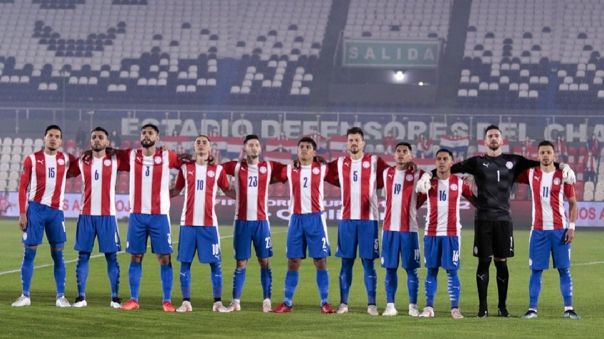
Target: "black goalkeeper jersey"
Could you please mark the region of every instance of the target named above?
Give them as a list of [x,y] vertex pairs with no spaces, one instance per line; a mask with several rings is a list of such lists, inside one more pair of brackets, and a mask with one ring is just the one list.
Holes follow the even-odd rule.
[[527,159],[522,156],[513,154],[501,154],[500,156],[492,157],[485,155],[472,157],[452,166],[451,173],[467,173],[473,175],[477,186],[476,220],[488,220],[511,221],[510,208],[510,195],[516,179],[524,170],[534,167],[539,166],[540,162]]

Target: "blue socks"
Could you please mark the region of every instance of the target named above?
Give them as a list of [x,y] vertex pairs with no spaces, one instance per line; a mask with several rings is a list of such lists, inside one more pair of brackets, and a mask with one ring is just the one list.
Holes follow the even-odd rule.
[[438,268],[427,268],[427,274],[425,282],[426,304],[429,307],[433,307],[434,303],[434,297],[436,293],[437,287],[437,282]]
[[293,304],[293,299],[294,293],[298,283],[299,277],[299,271],[294,271],[288,270],[286,274],[285,280],[284,297],[284,302],[287,306],[291,307]]
[[29,297],[30,295],[30,291],[31,281],[33,276],[34,266],[34,259],[36,255],[36,249],[33,249],[25,245],[24,250],[24,255],[21,270],[22,288],[22,292],[24,296]]
[[386,273],[385,282],[385,286],[387,301],[387,303],[394,303],[395,301],[395,297],[398,285],[397,269],[395,268],[387,268]]
[[181,290],[183,300],[190,300],[191,292],[191,273],[190,269],[191,267],[191,263],[189,262],[181,262],[180,274],[180,278]]
[[564,302],[564,306],[568,308],[573,306],[573,285],[571,276],[569,268],[558,268],[560,279],[560,289]]
[[367,295],[368,301],[368,305],[375,305],[376,303],[377,278],[377,274],[374,265],[374,259],[361,259],[363,264],[364,272],[364,280],[366,288]]
[[348,300],[349,292],[352,281],[352,272],[354,261],[354,259],[346,258],[342,258],[341,268],[339,277],[340,283],[340,295],[341,303],[348,304]]
[[272,271],[270,267],[270,266],[265,268],[261,266],[261,282],[263,293],[263,297],[264,299],[271,298],[272,286]]
[[448,293],[450,298],[451,308],[459,308],[460,287],[461,288],[457,270],[447,270],[448,280]]
[[241,299],[242,292],[244,283],[245,283],[246,273],[246,268],[235,268],[233,276],[233,296],[232,294],[233,299]]
[[409,301],[410,304],[417,304],[419,284],[419,279],[417,271],[417,269],[408,269],[406,270],[407,276],[407,282]]
[[160,264],[160,271],[162,286],[163,297],[163,301],[171,301],[171,296],[173,281],[173,275],[172,266],[171,262],[166,264]]
[[316,274],[316,281],[321,301],[321,305],[325,305],[328,301],[329,283],[329,273],[327,269],[323,270],[317,269]]
[[54,275],[56,286],[57,298],[64,297],[65,288],[66,272],[63,253],[63,243],[59,244],[51,244],[51,256],[53,260],[54,264]]
[[219,262],[215,262],[217,263],[212,263],[210,264],[211,272],[211,279],[213,291],[213,296],[215,300],[216,301],[221,299],[222,293],[222,289],[223,281],[221,263]]
[[107,272],[110,283],[111,289],[111,295],[113,299],[119,296],[120,269],[119,264],[117,260],[117,254],[114,252],[110,253],[105,253],[105,256],[107,264]]
[[139,297],[140,282],[142,274],[142,262],[137,262],[131,261],[129,269],[129,280],[131,295],[132,300],[138,301]]
[[529,283],[529,308],[537,311],[539,297],[542,283],[542,276],[543,270],[531,270],[531,273]]
[[78,259],[76,266],[76,277],[78,293],[78,296],[84,298],[86,293],[86,284],[89,270],[89,266],[90,252],[79,252]]

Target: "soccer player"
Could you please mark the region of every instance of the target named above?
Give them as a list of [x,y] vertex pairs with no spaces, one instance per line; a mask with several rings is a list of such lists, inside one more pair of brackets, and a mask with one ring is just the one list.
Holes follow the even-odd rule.
[[62,129],[56,125],[51,125],[46,128],[44,135],[44,149],[25,157],[19,188],[19,225],[23,233],[24,255],[21,268],[22,288],[22,295],[11,305],[16,308],[31,305],[30,288],[34,267],[34,260],[38,246],[42,241],[44,231],[50,245],[51,254],[54,264],[54,275],[56,286],[56,306],[62,308],[71,306],[69,302],[64,296],[66,275],[63,251],[66,238],[62,205],[64,195],[66,178],[74,175],[77,161],[73,156],[58,150],[62,143]]
[[[578,210],[576,200],[574,186],[563,182],[561,170],[555,168],[556,153],[553,144],[549,141],[542,141],[538,147],[538,155],[540,163],[540,167],[528,169],[519,177],[518,181],[529,185],[532,197],[532,223],[529,248],[529,264],[531,271],[529,286],[529,309],[522,318],[527,319],[537,318],[538,301],[541,288],[541,279],[543,271],[549,268],[549,258],[551,253],[554,267],[557,268],[560,278],[560,290],[562,294],[564,305],[564,317],[576,320],[580,319],[573,307],[572,289],[573,285],[570,272],[570,256],[571,244],[574,238],[575,226]],[[570,214],[567,219],[564,212],[564,197],[568,201]]]
[[236,207],[234,227],[234,251],[236,263],[233,278],[233,299],[229,307],[229,311],[237,311],[241,309],[240,300],[246,276],[246,269],[248,261],[251,256],[251,243],[253,243],[256,254],[261,270],[261,282],[263,293],[262,311],[267,313],[272,311],[271,301],[272,275],[269,258],[273,255],[271,237],[267,211],[268,199],[268,187],[270,183],[278,178],[276,174],[282,170],[283,165],[272,161],[260,161],[261,145],[257,135],[246,135],[243,144],[244,160],[227,162],[222,165],[228,175],[233,176],[236,195]]
[[77,223],[76,240],[74,248],[78,253],[78,260],[76,266],[76,272],[78,295],[73,306],[79,308],[87,306],[86,296],[85,292],[89,268],[89,260],[94,244],[94,240],[98,235],[99,251],[104,253],[107,263],[107,272],[111,288],[111,298],[110,307],[118,309],[122,306],[119,297],[119,284],[120,268],[117,259],[117,252],[121,250],[120,237],[116,219],[115,196],[115,187],[117,179],[117,171],[129,171],[128,158],[116,152],[109,154],[105,151],[109,144],[108,133],[103,127],[96,127],[91,132],[90,139],[91,155],[80,158],[77,164],[78,174],[81,174],[82,182],[82,204],[79,218]]
[[328,303],[329,277],[326,258],[331,254],[325,221],[323,201],[324,182],[327,171],[327,165],[315,161],[316,151],[316,143],[311,137],[303,137],[298,142],[298,155],[299,167],[291,164],[284,168],[279,179],[283,182],[288,180],[290,189],[290,211],[291,215],[288,228],[286,255],[288,259],[288,270],[285,277],[284,302],[273,311],[279,313],[291,312],[293,308],[293,297],[298,283],[301,260],[306,258],[307,247],[310,255],[313,259],[316,270],[316,281],[319,291],[322,313],[335,313],[333,307]]
[[[501,132],[497,126],[491,125],[485,129],[484,138],[484,144],[488,149],[486,154],[479,156],[475,156],[453,165],[451,169],[451,173],[467,173],[473,175],[477,186],[478,193],[474,228],[475,232],[473,253],[478,259],[476,278],[479,300],[479,308],[478,317],[488,317],[487,295],[491,257],[494,257],[496,269],[498,292],[498,315],[505,317],[509,316],[506,304],[509,276],[506,258],[513,257],[513,230],[509,206],[510,194],[516,178],[525,170],[539,165],[538,161],[529,160],[519,155],[511,154],[503,154],[502,146],[503,140]],[[419,192],[427,193],[431,185],[430,181],[431,173],[425,173],[419,181],[417,185]],[[573,184],[575,180],[575,174],[569,166],[561,166],[566,181]]]
[[395,306],[395,297],[398,286],[397,268],[399,267],[399,259],[407,274],[407,282],[409,302],[408,314],[415,317],[419,315],[417,304],[418,288],[419,280],[417,270],[420,266],[420,255],[418,235],[417,211],[421,203],[414,189],[417,181],[424,171],[407,169],[407,164],[413,160],[411,144],[404,142],[396,144],[394,156],[396,164],[383,172],[383,178],[386,201],[384,202],[386,207],[382,231],[381,265],[386,269],[385,286],[387,301],[386,307],[382,315],[387,316],[396,316],[398,312]]
[[171,196],[178,195],[183,188],[185,188],[185,197],[181,220],[179,239],[178,259],[181,263],[180,276],[180,281],[183,300],[182,305],[175,310],[179,312],[191,312],[193,308],[191,304],[191,265],[196,252],[201,263],[206,263],[210,265],[214,302],[212,308],[213,312],[228,312],[227,308],[222,304],[222,281],[221,254],[218,224],[214,206],[218,187],[226,194],[229,189],[229,181],[222,165],[207,164],[212,151],[210,139],[204,135],[200,135],[195,140],[194,146],[196,158],[195,162],[183,164],[180,169],[174,188],[171,192]]
[[127,246],[126,251],[131,254],[129,273],[131,299],[122,304],[122,310],[134,310],[139,308],[139,290],[142,273],[142,262],[147,246],[147,236],[151,237],[151,244],[152,252],[156,254],[159,261],[163,295],[163,301],[162,305],[165,312],[176,312],[171,300],[173,277],[171,258],[172,248],[170,223],[169,219],[170,197],[169,191],[170,183],[170,169],[178,169],[182,164],[175,152],[161,149],[156,146],[160,139],[159,130],[154,124],[147,124],[141,127],[140,140],[142,148],[129,151],[130,182],[129,193],[130,207],[131,211],[128,223]]
[[367,313],[373,316],[379,315],[376,304],[376,291],[377,277],[374,265],[374,260],[379,257],[378,228],[378,219],[379,215],[376,189],[383,187],[382,173],[388,167],[387,163],[377,156],[364,153],[365,140],[363,130],[358,127],[352,127],[347,132],[347,156],[342,156],[328,164],[327,182],[340,187],[342,204],[341,219],[338,224],[338,236],[336,256],[342,258],[342,264],[339,278],[341,302],[336,313],[341,314],[348,312],[348,301],[349,291],[352,281],[352,274],[354,262],[357,252],[357,245],[364,270],[364,278],[368,301]]
[[437,177],[431,180],[432,186],[428,193],[427,202],[427,208],[426,225],[424,237],[424,257],[427,274],[425,282],[426,305],[419,317],[434,317],[434,299],[437,289],[437,278],[439,267],[443,267],[447,272],[449,297],[451,305],[451,315],[455,320],[464,318],[459,309],[460,285],[458,274],[460,266],[460,238],[461,234],[460,211],[460,200],[462,195],[470,201],[474,202],[473,194],[470,186],[459,177],[451,174],[451,167],[453,163],[453,153],[446,149],[439,149],[436,154],[436,163]]

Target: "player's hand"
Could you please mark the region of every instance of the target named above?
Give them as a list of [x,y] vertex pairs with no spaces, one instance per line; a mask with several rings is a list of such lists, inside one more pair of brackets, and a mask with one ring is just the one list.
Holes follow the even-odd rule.
[[575,230],[573,229],[567,229],[565,237],[565,243],[568,244],[572,243],[573,239],[574,241],[575,234]]
[[116,154],[116,149],[112,147],[107,147],[105,150],[106,154],[110,156],[112,156]]
[[208,155],[207,162],[208,165],[216,165],[217,163],[216,159],[211,155]]
[[85,151],[80,154],[80,158],[84,161],[90,161],[90,160],[92,157],[92,149],[91,151],[90,149]]
[[[178,160],[182,163],[189,163],[193,162],[192,157],[190,154],[186,153],[181,153],[177,154],[177,156]],[[208,163],[210,159],[211,158],[208,158]]]
[[411,161],[410,161],[406,163],[405,162],[404,169],[406,170],[415,171],[417,168],[417,164],[415,162]]
[[293,167],[296,169],[300,169],[301,165],[300,161],[297,159],[296,158],[293,162]]
[[27,217],[25,213],[21,213],[19,216],[19,225],[22,232],[25,232],[27,229]]
[[576,177],[575,173],[569,165],[565,163],[561,163],[559,167],[562,169],[562,173],[564,182],[568,184],[575,184],[576,182]]
[[173,188],[169,190],[170,198],[172,198],[178,196],[180,194],[180,190],[178,190],[174,188]]
[[321,156],[315,156],[313,159],[314,162],[320,162],[318,163],[325,165],[323,164],[327,164],[327,162],[325,158]]
[[416,192],[419,193],[427,194],[431,187],[431,182],[432,174],[429,172],[425,172],[420,178],[417,182],[415,189]]

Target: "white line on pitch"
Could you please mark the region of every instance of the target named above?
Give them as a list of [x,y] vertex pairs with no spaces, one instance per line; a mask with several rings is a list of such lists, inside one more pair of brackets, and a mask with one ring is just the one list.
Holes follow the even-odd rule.
[[[21,273],[21,268],[7,271],[0,272],[0,276],[6,275],[14,273]],[[43,268],[52,267],[54,266],[54,262],[53,264],[45,264],[39,265],[34,267],[34,269],[39,269]],[[104,254],[100,253],[100,254],[91,255],[90,258],[92,259],[102,257],[104,257]],[[67,260],[66,259],[65,264],[75,263],[79,259],[75,258],[77,259],[73,259]],[[221,236],[220,239],[226,239],[231,238],[234,236],[232,235],[227,235],[225,236]],[[272,232],[270,233],[274,234],[284,233],[286,231],[282,231],[278,232]],[[126,252],[122,250],[122,251],[117,252],[118,254],[122,254]],[[178,244],[178,242],[174,242],[174,244]]]

